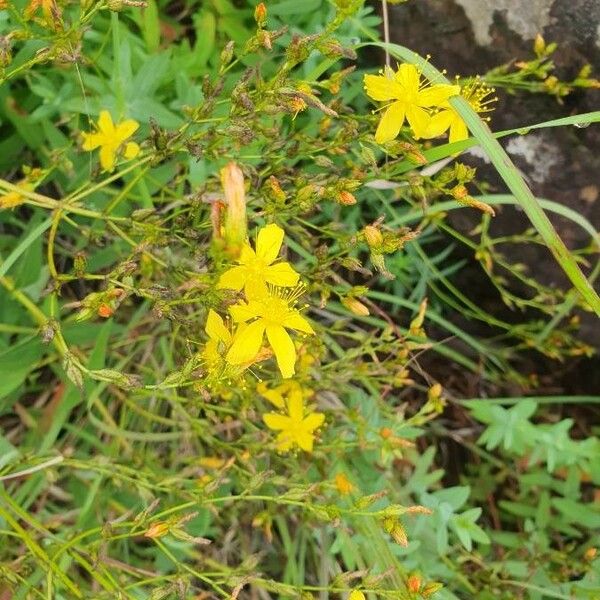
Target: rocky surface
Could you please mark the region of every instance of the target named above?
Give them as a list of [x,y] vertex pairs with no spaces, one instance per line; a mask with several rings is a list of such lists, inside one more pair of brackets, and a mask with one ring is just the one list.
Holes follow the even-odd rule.
[[[435,65],[447,69],[449,75],[484,73],[489,69],[509,61],[532,58],[533,40],[538,32],[549,42],[557,42],[559,47],[554,56],[558,76],[567,80],[574,77],[585,63],[591,63],[594,76],[600,77],[600,0],[417,0],[390,7],[390,26],[392,41],[409,47],[422,54],[430,54]],[[525,136],[516,136],[501,141],[538,197],[552,199],[578,211],[600,230],[600,124],[584,128],[569,127],[540,130]],[[600,90],[578,90],[559,103],[551,95],[507,94],[499,90],[500,98],[490,124],[496,130],[518,127],[542,121],[600,109]],[[526,261],[534,274],[548,284],[566,285],[565,279],[549,253],[543,249],[518,247],[513,260]],[[518,233],[528,225],[525,216],[505,207],[494,221],[495,234]],[[580,247],[588,243],[589,238],[581,229],[565,219],[551,217],[566,244],[571,247]],[[479,166],[480,176],[492,182],[493,191],[504,192],[505,187],[480,157],[472,156],[469,160]],[[600,329],[596,318],[584,318],[582,333],[587,342],[600,347]],[[458,228],[467,232],[475,222],[469,211],[461,211],[453,219]],[[464,284],[469,286],[480,279],[480,274],[466,271]],[[586,363],[583,368],[598,370],[599,363]],[[579,388],[592,391],[582,380]],[[600,381],[595,381],[596,390],[600,389]],[[491,297],[481,299],[484,304]]]

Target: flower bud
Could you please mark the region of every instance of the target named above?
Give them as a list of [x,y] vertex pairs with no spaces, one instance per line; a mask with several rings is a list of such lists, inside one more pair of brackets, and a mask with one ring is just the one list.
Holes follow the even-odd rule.
[[114,314],[114,310],[113,309],[110,305],[106,303],[103,303],[98,306],[97,312],[98,316],[105,318],[109,318]]
[[267,9],[264,3],[260,2],[256,7],[254,13],[254,18],[259,28],[263,28],[266,24],[267,14]]
[[338,202],[343,205],[348,206],[353,205],[357,203],[356,197],[350,192],[346,190],[341,190],[338,195]]
[[363,232],[368,245],[372,248],[376,248],[381,246],[384,240],[381,231],[373,225],[368,225],[363,228]]
[[226,205],[225,223],[223,232],[227,252],[234,257],[238,256],[242,246],[246,239],[247,231],[247,226],[246,205],[243,174],[237,163],[231,162],[221,170],[220,175],[225,197]]
[[421,578],[417,575],[412,575],[408,577],[407,584],[407,590],[413,593],[417,593],[419,590],[421,586]]
[[144,533],[144,537],[151,538],[153,539],[162,537],[168,533],[170,526],[165,522],[160,521],[151,525],[148,530]]
[[354,314],[358,316],[369,316],[370,313],[368,308],[361,302],[355,298],[351,297],[347,297],[342,299],[341,301],[344,306]]

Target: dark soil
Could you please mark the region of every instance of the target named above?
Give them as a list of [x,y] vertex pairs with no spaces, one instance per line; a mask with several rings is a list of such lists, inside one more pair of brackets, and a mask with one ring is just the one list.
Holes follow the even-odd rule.
[[[390,7],[390,26],[392,41],[411,48],[424,55],[430,54],[435,65],[447,69],[449,76],[482,73],[500,64],[532,57],[533,39],[523,39],[510,29],[503,14],[497,10],[490,31],[492,43],[485,47],[477,46],[470,22],[463,9],[451,0],[420,0]],[[585,128],[565,127],[542,130],[535,134],[534,152],[527,157],[513,152],[512,158],[525,175],[535,195],[562,203],[583,215],[600,230],[600,125]],[[585,0],[556,0],[551,10],[551,24],[542,33],[547,43],[554,41],[560,45],[554,56],[559,78],[567,80],[574,77],[585,63],[591,63],[594,76],[600,77],[600,48],[596,45],[598,25],[600,21],[600,2]],[[492,129],[499,130],[517,127],[575,114],[594,111],[600,109],[600,90],[577,91],[559,103],[550,95],[526,94],[511,95],[499,90],[499,100],[492,117]],[[536,393],[600,394],[600,358],[571,360],[568,364],[558,364],[537,355],[530,355],[523,366],[524,373],[535,372],[540,375],[541,387]],[[552,256],[545,248],[519,246],[505,252],[510,261],[527,263],[533,275],[545,284],[567,288],[569,284]],[[458,281],[462,289],[469,290],[469,297],[492,313],[506,318],[506,308],[493,290],[486,286],[479,265],[469,256],[470,266],[462,271]],[[499,235],[522,232],[529,224],[525,216],[515,209],[504,207],[494,220],[493,233]],[[579,248],[589,244],[589,235],[569,220],[551,216],[552,221],[569,248]],[[506,189],[491,167],[474,157],[460,159],[478,166],[478,178],[491,184],[490,192],[505,193]],[[589,344],[600,348],[600,328],[597,317],[583,312],[581,337]],[[469,232],[480,217],[466,209],[452,215],[452,224],[461,231]],[[514,314],[515,322],[523,318],[521,314]],[[477,324],[471,324],[471,330],[477,333]],[[501,141],[506,148],[509,139]],[[598,257],[591,255],[592,264]]]

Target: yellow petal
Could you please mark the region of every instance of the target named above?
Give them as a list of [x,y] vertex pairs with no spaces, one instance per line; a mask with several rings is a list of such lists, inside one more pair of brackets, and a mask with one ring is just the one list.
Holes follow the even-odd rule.
[[296,442],[301,449],[307,452],[312,452],[313,448],[314,440],[314,436],[307,432],[302,432],[296,435]]
[[245,266],[236,266],[231,268],[221,275],[217,285],[217,289],[232,289],[238,291],[242,289],[247,279],[247,270]]
[[310,431],[313,431],[318,428],[322,425],[325,419],[325,415],[322,413],[311,413],[303,420],[302,427]]
[[405,104],[401,102],[395,102],[387,108],[382,117],[375,134],[375,139],[377,143],[382,144],[392,140],[396,138],[404,121],[405,113]]
[[128,160],[135,158],[140,152],[140,148],[138,144],[134,142],[130,142],[126,144],[124,151],[124,157]]
[[469,138],[469,132],[467,127],[462,118],[457,115],[454,119],[450,128],[449,142],[451,143],[463,140]]
[[452,126],[451,125],[455,116],[454,112],[450,110],[442,110],[432,115],[426,132],[427,133],[423,137],[428,139],[437,137],[441,135]]
[[272,263],[278,256],[284,237],[284,230],[276,224],[270,224],[260,229],[258,235],[256,245],[256,255],[260,258],[264,260],[266,264]]
[[398,99],[403,96],[403,91],[400,85],[395,80],[388,77],[377,75],[364,75],[364,84],[367,95],[373,99],[379,101],[386,101]]
[[402,63],[395,75],[395,79],[402,87],[405,94],[412,95],[418,92],[420,80],[420,73],[414,64]]
[[288,398],[287,403],[288,412],[292,421],[296,423],[301,423],[303,418],[304,412],[304,405],[303,398],[301,394],[290,394]]
[[98,130],[107,136],[113,136],[115,130],[112,118],[110,114],[107,110],[102,110],[99,115],[98,124]]
[[259,392],[263,397],[271,402],[276,407],[281,409],[285,408],[285,403],[281,394],[275,390],[266,389],[266,390]]
[[133,135],[133,134],[139,127],[139,123],[132,119],[126,119],[117,125],[115,129],[114,135],[116,139],[120,142],[124,141]]
[[112,171],[114,168],[116,160],[116,151],[115,147],[111,144],[106,144],[101,146],[100,151],[100,161],[102,168],[106,171]]
[[268,266],[265,270],[265,279],[268,283],[279,286],[286,287],[294,286],[297,284],[299,277],[298,273],[294,270],[288,262],[277,263],[277,264]]
[[293,342],[286,330],[281,326],[267,326],[266,331],[267,337],[276,357],[277,363],[283,378],[288,378],[294,375],[295,371],[296,353],[295,347]]
[[98,147],[102,144],[104,140],[104,136],[99,133],[88,133],[82,132],[83,141],[82,148],[86,151],[92,151]]
[[205,329],[206,333],[211,339],[228,343],[231,339],[231,334],[225,325],[221,316],[217,314],[214,310],[210,309],[207,318]]
[[290,310],[283,321],[282,325],[287,328],[292,329],[303,332],[309,334],[314,334],[314,331],[311,326],[309,322],[296,310]]
[[242,264],[248,264],[254,262],[256,259],[256,255],[253,249],[246,243],[242,245],[238,261]]
[[406,116],[414,135],[415,139],[418,139],[424,136],[427,132],[431,117],[425,110],[415,105],[407,106]]
[[440,84],[436,84],[423,88],[418,95],[418,102],[419,106],[425,107],[440,106],[452,96],[460,94],[460,86],[456,85]]
[[287,452],[292,447],[294,443],[294,439],[292,435],[287,431],[283,431],[277,435],[277,447],[278,451],[283,452]]
[[245,285],[245,289],[246,297],[250,300],[259,300],[265,298],[268,294],[268,289],[266,285],[265,281],[260,275],[256,274],[257,275],[250,275],[246,281]]
[[244,304],[242,303],[230,306],[229,311],[232,317],[234,322],[239,323],[244,322],[259,316],[260,312],[261,306],[255,302],[249,302],[251,303]]
[[261,319],[248,325],[244,330],[234,341],[226,356],[226,360],[233,365],[237,365],[250,362],[255,358],[259,351],[262,343],[265,327]]
[[268,427],[273,430],[284,430],[290,428],[290,418],[276,413],[268,413],[263,416],[263,420]]

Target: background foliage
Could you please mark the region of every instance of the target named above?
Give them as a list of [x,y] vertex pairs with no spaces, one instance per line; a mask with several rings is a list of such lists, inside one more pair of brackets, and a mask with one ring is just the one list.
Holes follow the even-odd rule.
[[[600,446],[597,436],[597,397],[537,397],[530,356],[563,362],[594,351],[577,337],[578,312],[591,309],[573,289],[544,285],[522,264],[510,264],[503,248],[546,243],[534,228],[498,236],[487,213],[474,231],[459,231],[447,218],[452,210],[476,210],[478,202],[512,211],[519,198],[494,193],[458,153],[483,140],[415,144],[406,131],[385,155],[372,137],[378,119],[363,92],[362,75],[380,67],[379,17],[360,1],[284,0],[267,4],[266,24],[255,22],[255,3],[149,1],[147,6],[113,0],[106,2],[0,2],[0,186],[4,208],[0,213],[0,596],[8,598],[340,597],[357,588],[374,598],[598,598],[600,567],[594,544],[599,531]],[[278,222],[286,231],[287,254],[307,284],[308,315],[319,331],[299,347],[299,381],[316,392],[316,405],[328,418],[312,453],[278,454],[260,417],[271,407],[257,388],[257,380],[276,381],[276,368],[266,363],[239,386],[207,387],[200,357],[207,311],[234,301],[214,285],[228,260],[212,241],[214,206],[223,194],[218,172],[232,160],[244,169],[251,237],[264,222]],[[81,134],[92,129],[101,110],[138,121],[142,154],[108,174],[100,171],[96,154],[83,152]],[[521,69],[506,65],[483,76],[502,93],[550,93],[597,85],[588,71],[572,82],[552,81],[551,46],[539,41]],[[593,281],[597,272],[598,234],[591,223],[553,198],[539,204],[572,220],[589,234],[591,243],[568,254]],[[479,263],[478,277],[497,289],[497,306],[486,310],[456,276]],[[550,122],[516,123],[512,134],[524,135],[534,128],[596,123],[598,112]],[[388,48],[399,59],[405,49]]]

